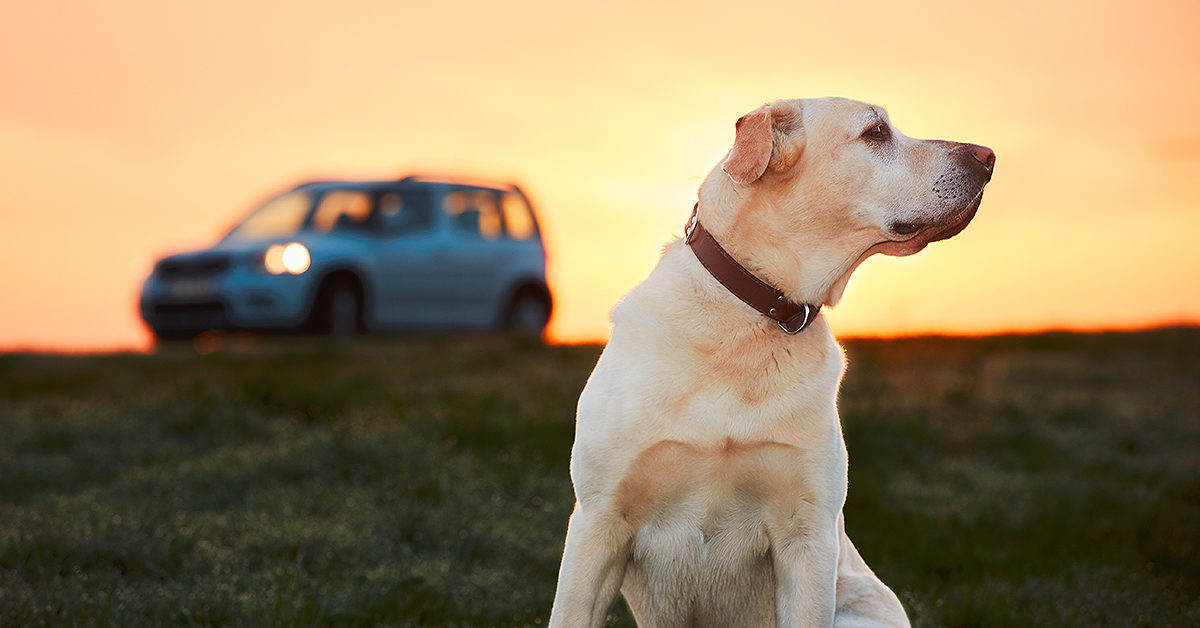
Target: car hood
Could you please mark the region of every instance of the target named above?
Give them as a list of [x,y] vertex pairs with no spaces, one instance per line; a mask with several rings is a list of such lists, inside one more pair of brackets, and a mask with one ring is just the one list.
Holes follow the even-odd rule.
[[370,238],[364,235],[302,232],[280,237],[250,240],[222,240],[208,248],[179,252],[160,258],[158,265],[179,263],[191,265],[209,262],[231,264],[229,263],[253,262],[260,258],[271,245],[300,242],[316,255],[341,255],[360,248],[362,240]]

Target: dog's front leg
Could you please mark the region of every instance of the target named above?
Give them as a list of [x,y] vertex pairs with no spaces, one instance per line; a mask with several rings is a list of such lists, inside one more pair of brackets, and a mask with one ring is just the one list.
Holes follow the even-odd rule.
[[604,625],[610,608],[622,584],[629,556],[631,536],[621,531],[625,526],[607,525],[601,516],[591,511],[584,511],[577,502],[569,523],[564,552],[549,627],[554,628],[563,627],[598,628]]
[[810,525],[800,529],[788,530],[793,534],[783,534],[778,543],[773,542],[773,560],[776,583],[776,624],[779,628],[790,627],[830,627],[833,623],[836,605],[836,589],[838,554],[839,550],[836,519],[822,517],[810,521]]

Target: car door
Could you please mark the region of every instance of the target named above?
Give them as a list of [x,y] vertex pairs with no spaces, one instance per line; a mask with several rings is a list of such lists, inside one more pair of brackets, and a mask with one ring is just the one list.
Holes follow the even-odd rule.
[[435,209],[433,189],[427,185],[386,188],[378,192],[371,225],[376,235],[372,283],[375,296],[372,312],[373,320],[384,327],[429,327],[436,319],[430,314],[444,309],[449,299],[446,286],[452,275],[445,263],[450,244],[444,230],[439,228],[439,217]]
[[448,186],[441,200],[440,207],[443,217],[449,226],[450,245],[446,269],[453,281],[447,286],[448,308],[444,314],[447,320],[459,325],[479,327],[493,325],[498,313],[497,303],[504,288],[501,284],[502,275],[513,253],[505,233],[500,194],[497,190],[468,186]]

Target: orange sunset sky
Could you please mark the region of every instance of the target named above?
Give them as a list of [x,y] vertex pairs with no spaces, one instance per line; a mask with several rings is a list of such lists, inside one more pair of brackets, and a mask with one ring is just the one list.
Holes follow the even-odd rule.
[[861,267],[829,321],[839,334],[975,333],[1012,330],[1125,328],[1200,321],[1200,3],[1190,1],[1000,2],[495,2],[9,1],[0,4],[0,213],[0,348],[79,350],[149,347],[135,307],[140,283],[158,254],[211,243],[229,223],[270,192],[311,176],[389,177],[410,171],[458,172],[519,181],[536,202],[546,237],[557,304],[550,335],[565,341],[602,340],[609,334],[608,311],[653,266],[662,243],[681,231],[701,179],[730,145],[737,116],[776,98],[840,95],[882,104],[906,135],[985,143],[998,153],[997,170],[976,220],[963,234],[909,259],[875,257]]

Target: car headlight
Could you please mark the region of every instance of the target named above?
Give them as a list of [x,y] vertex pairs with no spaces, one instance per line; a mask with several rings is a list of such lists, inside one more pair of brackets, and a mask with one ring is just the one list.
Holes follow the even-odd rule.
[[304,272],[310,267],[311,257],[308,249],[300,243],[293,242],[286,244],[278,244],[270,246],[265,253],[263,260],[265,269],[270,273],[276,275],[286,273],[298,275]]

